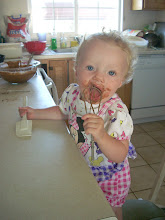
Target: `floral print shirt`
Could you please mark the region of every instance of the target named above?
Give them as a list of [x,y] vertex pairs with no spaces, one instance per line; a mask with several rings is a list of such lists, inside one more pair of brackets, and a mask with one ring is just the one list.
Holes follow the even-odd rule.
[[[99,112],[98,110],[99,106],[98,104],[93,104],[93,109],[91,107],[90,103],[82,101],[80,98],[80,92],[78,84],[71,84],[64,92],[60,101],[59,106],[64,115],[68,115],[68,121],[70,128],[70,132],[75,141],[77,146],[83,155],[88,164],[97,180],[100,181],[107,180],[111,178],[113,174],[121,170],[124,166],[124,161],[121,163],[115,163],[109,160],[101,151],[95,141],[94,146],[94,160],[91,159],[91,135],[86,135],[83,126],[83,120],[80,118],[87,113],[93,113],[94,108],[95,114],[99,115],[104,121],[104,125],[105,129],[109,135],[118,140],[126,140],[124,139],[130,140],[133,130],[133,123],[131,117],[128,112],[126,105],[120,99],[116,93],[105,103],[101,104]],[[134,146],[130,143],[127,157],[136,158],[136,154]]]

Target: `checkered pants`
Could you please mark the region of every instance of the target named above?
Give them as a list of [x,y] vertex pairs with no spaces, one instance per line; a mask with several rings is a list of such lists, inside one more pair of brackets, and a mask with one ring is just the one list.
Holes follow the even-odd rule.
[[120,171],[115,173],[110,180],[107,180],[98,182],[98,183],[105,195],[107,200],[113,208],[114,207],[120,207],[123,205],[128,194],[131,182],[130,173],[130,169],[128,161],[128,159],[126,159],[124,164],[124,168]]

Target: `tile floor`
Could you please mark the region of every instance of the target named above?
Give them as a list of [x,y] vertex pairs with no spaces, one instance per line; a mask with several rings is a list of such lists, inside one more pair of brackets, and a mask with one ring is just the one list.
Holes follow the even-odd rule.
[[[165,153],[165,121],[156,121],[158,122],[153,122],[134,125],[134,132],[131,141],[135,147],[138,156],[135,160],[129,159],[131,170],[131,176],[132,180],[130,192],[129,193],[127,199],[134,199],[141,198],[147,200],[153,184],[156,174],[159,169],[160,163],[162,158]],[[156,204],[159,204],[165,206],[165,177],[160,190],[156,200]]]

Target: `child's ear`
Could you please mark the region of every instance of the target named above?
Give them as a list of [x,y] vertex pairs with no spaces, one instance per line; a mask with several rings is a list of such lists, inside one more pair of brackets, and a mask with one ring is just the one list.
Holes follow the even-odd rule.
[[120,84],[119,88],[123,85],[124,81],[123,79],[120,83]]

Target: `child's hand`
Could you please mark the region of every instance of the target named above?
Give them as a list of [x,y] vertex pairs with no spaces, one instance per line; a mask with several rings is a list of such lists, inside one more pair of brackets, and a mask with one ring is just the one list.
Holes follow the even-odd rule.
[[19,107],[19,110],[18,108],[20,116],[23,117],[26,113],[27,115],[27,119],[33,119],[34,113],[34,109],[30,107]]
[[104,128],[104,123],[103,119],[99,116],[98,116],[95,114],[87,114],[82,117],[82,118],[84,121],[83,125],[84,127],[85,133],[88,135],[89,134],[93,135],[94,139],[94,141],[96,141],[100,139],[100,138],[104,138],[103,137],[106,132]]

